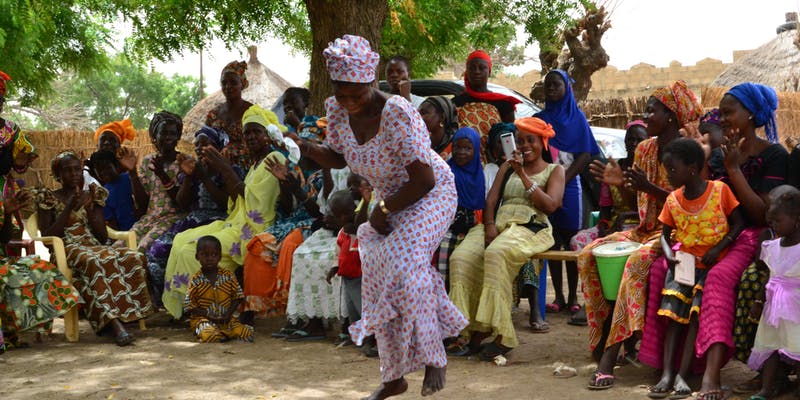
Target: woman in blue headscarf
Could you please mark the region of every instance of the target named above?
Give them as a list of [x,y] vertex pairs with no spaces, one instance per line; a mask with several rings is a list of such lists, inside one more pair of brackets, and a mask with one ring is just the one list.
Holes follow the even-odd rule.
[[446,288],[449,292],[449,258],[456,246],[461,242],[468,231],[477,225],[482,224],[482,217],[485,204],[485,180],[480,158],[481,158],[480,134],[472,127],[464,127],[456,131],[452,140],[452,156],[447,162],[454,176],[458,199],[458,204],[453,222],[441,242],[439,249],[434,255],[434,261],[445,282]]
[[[565,190],[562,207],[550,216],[556,248],[564,247],[568,249],[570,240],[582,227],[583,207],[583,197],[579,174],[586,168],[592,157],[600,152],[584,114],[578,107],[572,90],[571,79],[564,70],[554,69],[545,76],[545,109],[535,115],[550,124],[557,134],[550,141],[550,151],[542,155],[545,160],[562,165],[565,169]],[[567,307],[573,314],[581,310],[577,302],[578,271],[576,262],[567,262],[568,300],[564,299],[561,268],[551,268],[551,275],[556,297],[553,303],[547,305],[548,312],[558,312]]]
[[[177,221],[162,235],[155,240],[147,251],[150,289],[154,304],[161,306],[164,287],[164,279],[167,261],[176,235],[186,230],[211,223],[217,220],[224,220],[227,216],[227,205],[228,195],[225,191],[222,176],[218,173],[210,170],[206,162],[205,150],[207,146],[212,147],[219,152],[229,143],[229,136],[224,130],[204,125],[195,134],[195,151],[197,155],[197,162],[192,158],[179,156],[180,166],[181,171],[178,175],[178,180],[189,184],[181,185],[176,197],[180,207],[191,211],[186,217]],[[239,178],[244,179],[244,171],[237,165],[233,164],[232,168]]]

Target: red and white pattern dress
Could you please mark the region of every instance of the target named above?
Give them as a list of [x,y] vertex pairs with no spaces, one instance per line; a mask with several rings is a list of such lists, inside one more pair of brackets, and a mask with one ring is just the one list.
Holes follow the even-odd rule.
[[348,112],[331,97],[326,100],[326,109],[329,122],[326,143],[334,151],[343,155],[352,171],[366,178],[377,192],[376,198],[386,198],[394,194],[409,178],[405,167],[417,160],[432,167],[436,181],[435,187],[420,200],[408,207],[390,214],[389,222],[393,229],[387,237],[377,233],[369,223],[362,224],[357,231],[362,260],[362,319],[350,327],[350,334],[358,345],[366,337],[375,333],[379,349],[382,380],[388,382],[425,366],[443,367],[448,364],[442,339],[456,336],[467,324],[467,320],[449,300],[440,274],[430,263],[433,254],[452,221],[457,204],[457,196],[453,176],[447,164],[431,149],[429,135],[422,119],[411,103],[399,96],[393,96],[386,103],[382,111],[379,133],[362,145],[358,144],[349,124]]

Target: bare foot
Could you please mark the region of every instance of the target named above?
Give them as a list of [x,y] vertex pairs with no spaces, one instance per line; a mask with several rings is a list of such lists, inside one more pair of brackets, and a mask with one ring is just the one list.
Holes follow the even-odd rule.
[[363,400],[381,400],[389,398],[389,397],[399,395],[407,391],[408,387],[407,381],[402,377],[392,381],[382,383],[370,396],[362,399]]
[[682,398],[687,398],[691,396],[692,392],[691,388],[685,381],[679,373],[675,378],[673,390],[673,395],[669,398],[675,400]]
[[423,382],[421,393],[422,396],[429,396],[443,389],[445,385],[446,377],[446,367],[438,368],[430,366],[426,366],[425,371],[425,376]]
[[660,381],[655,385],[650,388],[650,392],[648,397],[653,398],[663,398],[672,391],[673,380],[671,374],[665,371],[662,375]]

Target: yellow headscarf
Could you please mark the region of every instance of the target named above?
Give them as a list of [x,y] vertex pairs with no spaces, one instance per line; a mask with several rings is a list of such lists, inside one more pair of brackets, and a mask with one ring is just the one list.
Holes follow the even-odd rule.
[[242,119],[242,127],[248,123],[256,123],[262,126],[269,131],[269,126],[274,125],[282,132],[287,132],[288,130],[284,125],[280,124],[278,117],[274,112],[264,109],[257,105],[253,105],[244,112]]
[[12,151],[12,155],[15,160],[20,154],[32,155],[36,153],[35,147],[31,143],[23,132],[20,132],[14,142]]

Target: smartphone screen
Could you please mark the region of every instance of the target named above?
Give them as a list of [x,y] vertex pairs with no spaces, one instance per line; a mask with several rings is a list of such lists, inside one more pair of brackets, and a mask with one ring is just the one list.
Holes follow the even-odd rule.
[[500,140],[501,144],[506,160],[512,159],[512,154],[514,150],[516,150],[515,140],[513,132],[507,132],[500,135]]

